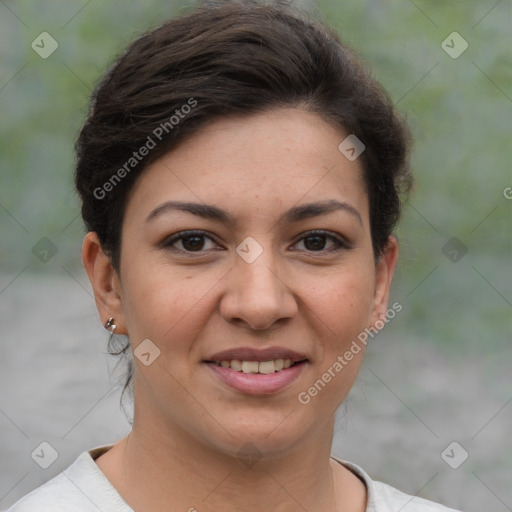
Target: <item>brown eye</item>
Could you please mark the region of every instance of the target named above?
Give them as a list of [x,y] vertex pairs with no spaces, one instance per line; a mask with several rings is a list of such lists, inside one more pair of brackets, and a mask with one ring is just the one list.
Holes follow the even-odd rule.
[[326,242],[326,238],[328,238],[324,235],[313,235],[304,238],[305,242],[304,243],[305,247],[309,250],[320,250],[324,249]]
[[196,235],[188,237],[183,237],[181,238],[182,244],[183,247],[187,250],[193,251],[200,250],[204,247],[204,236],[200,235]]
[[[310,252],[333,252],[345,249],[350,249],[349,245],[345,241],[338,237],[322,231],[315,231],[309,233],[298,241],[303,241],[305,249]],[[334,248],[324,250],[328,241],[334,242]]]
[[[163,241],[161,245],[164,248],[171,248],[181,252],[194,252],[199,253],[204,251],[207,240],[211,241],[215,246],[217,245],[214,240],[203,231],[183,231]],[[174,247],[179,243],[181,243],[181,247]],[[206,247],[206,250],[214,248],[212,247]]]

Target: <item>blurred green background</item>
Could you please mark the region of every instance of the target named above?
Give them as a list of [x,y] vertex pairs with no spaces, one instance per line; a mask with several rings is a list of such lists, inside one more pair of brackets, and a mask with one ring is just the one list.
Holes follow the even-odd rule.
[[[511,2],[374,0],[348,1],[319,0],[315,3],[298,2],[332,25],[363,58],[409,120],[416,141],[412,159],[417,187],[398,230],[402,252],[394,287],[394,298],[403,300],[406,310],[401,323],[406,332],[412,327],[419,336],[425,334],[445,347],[485,350],[491,341],[495,349],[510,342],[511,264],[511,200],[505,199],[503,191],[512,184],[510,139],[512,104],[511,77]],[[174,13],[191,8],[193,2],[150,1],[142,2],[5,2],[1,7],[0,99],[1,103],[0,259],[1,271],[16,274],[26,267],[29,272],[81,273],[80,248],[84,232],[73,187],[73,141],[84,118],[89,93],[108,64],[130,40]],[[40,58],[29,45],[43,28],[56,39],[60,47],[47,59]],[[440,47],[443,39],[456,30],[470,46],[455,60]],[[43,237],[50,238],[58,252],[46,263],[37,260],[31,249]],[[468,252],[455,263],[443,254],[443,247],[454,236]]]
[[[361,463],[369,473],[414,494],[441,471],[445,471],[424,494],[470,510],[482,510],[491,499],[493,510],[510,510],[510,439],[512,340],[511,330],[512,276],[512,154],[510,137],[512,125],[512,21],[510,0],[423,0],[301,0],[296,3],[330,24],[370,67],[411,125],[415,141],[411,159],[417,184],[398,229],[401,252],[390,301],[401,301],[404,310],[385,329],[369,352],[354,394],[348,421],[362,414],[355,430],[337,433],[347,459]],[[114,418],[117,399],[94,410],[108,386],[98,354],[107,346],[89,290],[80,255],[84,230],[73,184],[74,140],[84,119],[89,95],[103,72],[127,43],[164,19],[196,5],[190,1],[20,1],[0,2],[0,322],[3,328],[0,389],[8,390],[0,400],[0,426],[6,431],[0,466],[0,503],[10,501],[49,478],[46,472],[36,473],[28,455],[42,438],[51,441],[62,453],[53,475],[73,461],[78,451],[116,438],[125,425]],[[453,438],[459,438],[472,454],[461,472],[453,472],[438,456]],[[58,49],[44,60],[30,46],[44,30],[58,42]],[[45,258],[37,257],[41,247],[54,248]],[[462,38],[469,47],[455,59],[453,52],[460,50]],[[432,436],[423,419],[431,423],[438,435]],[[80,423],[71,440],[69,426]],[[30,481],[21,476],[31,467]],[[31,434],[21,437],[21,426]]]

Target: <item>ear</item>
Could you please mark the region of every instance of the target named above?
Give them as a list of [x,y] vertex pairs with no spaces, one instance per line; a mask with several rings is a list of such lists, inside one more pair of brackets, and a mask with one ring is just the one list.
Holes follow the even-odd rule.
[[388,303],[390,287],[396,264],[398,259],[399,248],[397,238],[392,235],[388,238],[388,242],[384,251],[380,256],[379,260],[376,265],[375,287],[373,304],[373,308],[371,316],[371,326],[378,330],[375,324],[378,320],[384,320],[386,317],[386,312],[388,307]]
[[94,292],[95,301],[103,326],[110,317],[114,317],[114,322],[117,326],[115,334],[127,334],[125,326],[125,322],[122,304],[122,295],[120,279],[113,267],[110,259],[103,250],[100,243],[96,232],[90,232],[87,233],[83,241],[82,248],[82,262],[89,278]]

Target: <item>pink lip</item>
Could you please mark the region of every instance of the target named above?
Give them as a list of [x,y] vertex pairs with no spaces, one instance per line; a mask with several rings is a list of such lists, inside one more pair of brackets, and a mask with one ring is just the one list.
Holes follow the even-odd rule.
[[258,361],[263,362],[278,359],[289,359],[293,362],[301,361],[308,358],[305,354],[294,351],[284,347],[269,347],[262,349],[256,349],[249,347],[239,347],[230,349],[215,353],[206,359],[206,361],[213,361],[220,362],[224,360],[230,361],[233,360]]
[[278,371],[271,374],[259,374],[255,373],[251,374],[216,365],[215,363],[206,363],[215,376],[219,378],[224,383],[230,387],[244,393],[253,395],[270,394],[276,393],[282,390],[296,380],[305,368],[307,362],[302,362],[294,365],[289,368]]

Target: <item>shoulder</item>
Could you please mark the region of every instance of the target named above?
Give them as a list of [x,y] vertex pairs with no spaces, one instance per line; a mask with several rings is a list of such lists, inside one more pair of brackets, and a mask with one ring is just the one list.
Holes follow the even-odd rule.
[[76,512],[89,510],[92,504],[85,503],[86,496],[80,496],[80,492],[65,475],[64,471],[23,497],[5,512],[47,512],[50,510],[57,512],[63,511]]
[[375,497],[374,495],[375,507],[375,512],[394,512],[397,510],[404,512],[459,512],[454,509],[445,506],[419,497],[406,494],[391,486],[382,482],[374,481]]
[[94,461],[101,453],[109,449],[112,445],[106,445],[82,452],[74,462],[66,469],[19,500],[4,512],[99,512],[134,512],[131,508],[124,502]]
[[356,465],[333,456],[333,458],[361,478],[367,487],[368,501],[366,512],[395,512],[399,510],[402,512],[461,512],[456,510],[434,502],[415,496],[409,495],[389,485],[382,482],[372,480],[368,474],[363,469]]

